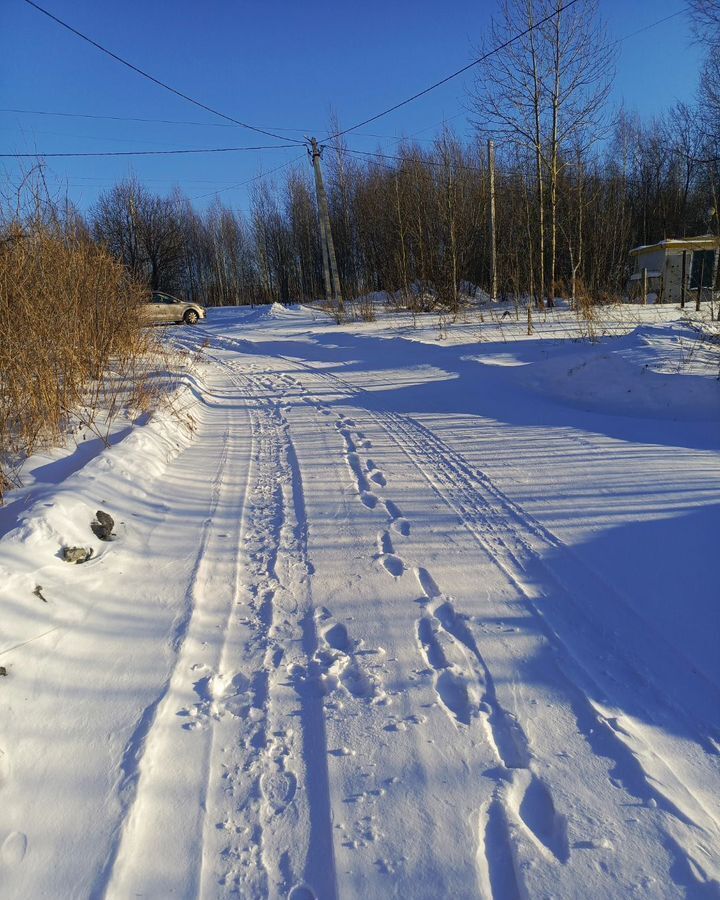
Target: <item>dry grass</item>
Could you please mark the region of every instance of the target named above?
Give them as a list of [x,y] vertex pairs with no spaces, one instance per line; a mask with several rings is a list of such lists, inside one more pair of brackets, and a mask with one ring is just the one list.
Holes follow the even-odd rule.
[[0,226],[0,319],[3,328],[0,343],[0,496],[14,481],[12,473],[17,462],[44,445],[61,440],[71,423],[79,421],[101,436],[106,435],[113,418],[130,407],[139,410],[150,403],[146,359],[150,339],[137,322],[136,308],[143,298],[144,288],[131,280],[123,266],[102,248],[95,245],[81,228],[73,229],[36,217],[29,220],[13,219]]

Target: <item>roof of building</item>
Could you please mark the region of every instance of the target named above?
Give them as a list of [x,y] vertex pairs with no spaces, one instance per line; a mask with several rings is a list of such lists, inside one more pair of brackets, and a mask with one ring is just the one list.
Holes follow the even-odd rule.
[[712,234],[708,234],[699,236],[679,239],[665,239],[655,244],[649,245],[642,245],[630,250],[630,255],[636,255],[641,253],[662,250],[670,250],[677,251],[720,248],[720,237]]

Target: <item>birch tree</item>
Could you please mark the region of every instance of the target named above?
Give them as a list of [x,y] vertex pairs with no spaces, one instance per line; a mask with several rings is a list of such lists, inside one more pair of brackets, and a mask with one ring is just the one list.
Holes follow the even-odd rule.
[[553,301],[556,279],[559,178],[577,146],[589,148],[602,131],[604,109],[614,74],[614,52],[599,16],[598,0],[580,0],[566,10],[563,0],[503,0],[499,15],[492,23],[486,47],[506,45],[482,65],[471,95],[478,129],[491,130],[520,156],[530,156],[534,163],[537,233],[536,237],[538,302]]

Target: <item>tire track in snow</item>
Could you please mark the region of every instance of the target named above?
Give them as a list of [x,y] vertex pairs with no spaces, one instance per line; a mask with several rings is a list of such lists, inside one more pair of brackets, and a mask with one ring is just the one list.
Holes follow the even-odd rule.
[[[459,521],[492,556],[530,604],[533,613],[542,620],[548,637],[555,644],[560,644],[566,656],[582,670],[582,663],[562,640],[534,602],[543,598],[528,581],[526,571],[528,562],[539,567],[550,591],[582,596],[590,585],[593,596],[617,603],[624,618],[630,619],[636,626],[627,630],[639,642],[621,659],[615,655],[614,661],[622,670],[623,679],[632,682],[634,691],[645,699],[644,714],[652,721],[652,710],[664,710],[669,727],[681,720],[707,753],[720,757],[720,735],[715,722],[704,722],[702,712],[695,718],[653,684],[634,662],[634,650],[643,650],[647,643],[646,627],[622,597],[555,535],[497,487],[489,477],[472,466],[432,431],[408,415],[368,410],[367,414],[418,470],[434,491],[455,512]],[[706,694],[720,698],[717,688],[688,666],[679,671],[676,655],[664,640],[653,635],[654,653],[662,652],[665,669],[671,669],[678,680],[690,674],[698,683],[697,696]],[[313,375],[351,395],[357,394],[361,389],[337,375],[320,370],[300,360],[291,360]],[[544,560],[555,552],[571,560],[571,572],[558,575]],[[591,611],[584,606],[582,612],[586,620],[585,631],[594,635],[603,624],[587,618]],[[574,613],[581,611],[573,604]]]
[[[311,609],[302,487],[295,452],[277,405],[262,398],[221,360],[217,359],[247,399],[259,401],[253,415],[256,468],[272,487],[269,505],[260,500],[254,511],[256,531],[267,543],[257,560],[273,590],[258,596],[256,632],[242,634],[233,628],[237,613],[238,557],[249,514],[236,504],[246,493],[227,481],[228,440],[214,480],[212,501],[188,594],[193,599],[174,634],[178,653],[170,679],[161,694],[145,712],[126,750],[126,806],[120,834],[94,894],[125,897],[138,891],[160,897],[175,894],[216,897],[237,891],[230,878],[218,885],[215,875],[227,875],[243,849],[251,851],[244,861],[256,864],[254,874],[244,881],[244,896],[336,897],[331,831],[322,699],[310,676],[302,676],[302,666],[281,668],[284,658],[312,657],[318,643]],[[204,811],[219,792],[228,795],[237,784],[246,795],[232,798],[254,827],[233,832],[216,858],[210,851],[216,849],[217,822],[208,820]],[[250,749],[249,770],[214,767],[220,735]],[[242,673],[242,657],[262,648],[260,671],[250,680]],[[307,602],[302,609],[292,590],[303,584]],[[284,763],[297,751],[298,774]],[[146,858],[150,845],[160,854],[154,863]],[[295,616],[292,629],[280,618],[280,613]],[[216,644],[209,664],[204,648]],[[219,580],[216,571],[224,563],[229,565]],[[236,639],[246,637],[244,651]]]
[[[358,659],[356,651],[358,643],[349,637],[347,627],[342,623],[336,622],[330,610],[323,608],[314,610],[315,628],[315,651],[311,657],[312,678],[320,683],[324,695],[340,688],[356,699],[379,705],[385,704],[388,698],[380,678],[368,672]],[[350,438],[347,422],[335,423],[346,442],[346,463],[357,479],[362,489],[360,499],[367,508],[374,508],[377,504],[377,496],[370,491],[366,476],[360,465],[358,451],[359,445],[368,448],[370,444],[361,433],[357,435],[358,444]],[[262,384],[279,394],[291,389],[299,390],[297,399],[302,400],[322,414],[327,413],[334,415],[319,399],[308,393],[300,381],[288,374],[276,376],[266,376]],[[387,564],[392,568],[392,561]]]
[[[367,410],[369,417],[402,451],[435,492],[514,585],[540,623],[542,632],[557,652],[557,673],[581,732],[592,751],[610,759],[615,766],[614,777],[629,793],[669,814],[679,829],[666,819],[667,847],[676,849],[676,869],[688,869],[701,889],[717,884],[718,868],[711,863],[718,841],[718,819],[653,747],[654,734],[643,735],[643,726],[622,713],[622,700],[618,708],[608,707],[604,696],[623,683],[633,684],[633,704],[642,699],[642,718],[673,733],[677,722],[682,722],[704,753],[718,754],[718,740],[695,710],[688,711],[657,689],[636,664],[632,647],[622,657],[614,647],[612,675],[598,682],[595,658],[598,623],[591,616],[592,609],[580,608],[572,599],[591,590],[591,596],[615,602],[624,618],[637,619],[634,613],[614,591],[553,534],[507,497],[485,474],[476,470],[432,432],[409,416]],[[357,483],[359,499],[371,510],[384,503],[392,527],[400,511],[377,490],[377,483],[369,484],[357,451],[371,447],[348,417],[339,416],[336,426],[345,439],[348,466]],[[528,566],[541,572],[539,582],[545,593],[565,595],[573,612],[572,628],[558,631],[555,617],[551,623],[537,602],[543,596],[528,579]],[[285,361],[351,396],[359,392],[356,385],[298,359]],[[571,560],[574,571],[548,569],[545,557],[559,550],[564,561]],[[664,663],[680,677],[687,673],[669,648],[660,647]],[[322,415],[333,415],[333,410],[316,397],[309,399]],[[545,822],[544,831],[553,835],[553,815],[528,816]],[[543,809],[550,809],[544,792],[534,791]],[[629,629],[639,640],[646,628]],[[702,751],[692,762],[704,763]],[[501,817],[493,816],[494,829]]]
[[[415,573],[429,611],[417,623],[417,638],[422,654],[434,672],[434,683],[439,702],[459,726],[471,726],[479,717],[496,756],[501,773],[493,794],[493,803],[502,807],[502,815],[492,814],[492,827],[480,838],[484,853],[491,857],[502,856],[501,848],[513,848],[513,869],[520,869],[517,846],[511,839],[510,815],[516,827],[523,828],[540,853],[551,862],[567,863],[570,854],[565,819],[556,812],[550,789],[532,770],[529,741],[517,720],[502,707],[497,697],[492,676],[469,629],[455,610],[452,599],[442,594],[430,572],[425,567],[416,567]],[[409,523],[392,500],[370,490],[366,474],[377,470],[373,460],[363,462],[361,451],[372,447],[352,418],[336,413],[335,427],[343,438],[346,463],[355,482],[358,499],[370,510],[380,505],[386,510],[389,525],[404,524],[398,533],[410,535]],[[396,552],[388,529],[378,533],[376,558],[391,577],[401,578],[407,566]],[[321,414],[328,408],[320,399],[310,396],[311,403]],[[482,869],[478,868],[478,878],[483,881]],[[515,890],[519,890],[519,882],[514,880]],[[387,479],[383,476],[383,487],[387,486]],[[497,838],[498,828],[503,835]]]
[[[675,722],[682,721],[707,753],[720,757],[720,731],[715,721],[706,722],[704,713],[698,710],[695,719],[685,707],[669,698],[664,689],[655,687],[635,665],[635,657],[641,655],[647,644],[647,625],[604,579],[586,564],[552,532],[511,499],[484,473],[476,469],[428,428],[410,416],[368,409],[367,414],[419,471],[442,500],[448,503],[441,484],[449,488],[451,496],[457,477],[462,496],[469,497],[469,507],[465,510],[462,497],[457,505],[450,504],[460,523],[486,548],[488,528],[501,537],[502,553],[494,558],[499,565],[504,564],[519,590],[532,606],[533,613],[542,618],[542,612],[533,602],[541,598],[525,578],[526,561],[530,560],[539,565],[552,586],[558,587],[565,593],[582,597],[590,584],[593,588],[592,593],[606,602],[611,599],[620,607],[623,622],[631,621],[634,627],[626,629],[626,634],[636,641],[622,660],[615,660],[624,667],[623,675],[633,683],[635,691],[646,696],[645,714],[652,720],[651,709],[665,710],[667,724],[672,728]],[[655,657],[661,654],[664,671],[673,670],[673,681],[689,677],[697,682],[696,696],[714,696],[720,704],[719,690],[692,667],[691,661],[679,666],[676,647],[671,647],[659,634],[652,637]],[[364,391],[336,374],[320,370],[301,360],[286,360],[352,396]],[[574,572],[565,575],[568,585],[543,560],[555,551],[569,561]],[[588,618],[591,609],[586,607],[583,611],[588,620],[587,631],[594,632],[604,624]],[[547,636],[555,643],[563,641],[546,621]],[[393,430],[396,425],[409,441],[410,451]],[[438,467],[439,484],[427,473]],[[569,647],[564,646],[565,654],[574,658]],[[581,666],[581,660],[574,659],[575,664]]]
[[[474,479],[472,471],[456,453],[430,431],[407,417],[387,414],[399,436],[386,427],[386,432],[424,474],[429,484],[456,512],[460,521],[514,583],[541,624],[546,637],[559,651],[559,669],[565,680],[564,689],[575,709],[578,725],[590,748],[597,749],[600,743],[596,735],[598,723],[604,731],[603,750],[614,761],[616,774],[625,789],[645,803],[650,802],[677,820],[667,825],[684,855],[691,863],[699,886],[717,882],[717,867],[712,865],[713,847],[720,836],[716,819],[711,812],[628,720],[592,697],[603,697],[604,693],[584,664],[552,627],[534,601],[537,597],[528,588],[519,550],[537,559],[537,553],[517,530],[520,513],[510,506],[506,514],[491,507],[482,491],[488,479]],[[545,834],[556,836],[553,814],[541,813]],[[540,809],[551,810],[544,792],[535,790],[535,797],[540,800]],[[534,534],[541,534],[542,526],[531,525]],[[421,461],[429,456],[432,468],[428,469]],[[499,500],[503,495],[495,488],[492,495]],[[546,573],[551,582],[556,581],[550,571]],[[651,692],[649,706],[655,698]]]
[[223,772],[222,786],[214,791],[206,829],[206,848],[215,847],[204,873],[203,895],[231,894],[239,890],[243,896],[290,896],[332,898],[336,897],[323,705],[320,675],[314,662],[318,641],[310,585],[312,567],[307,555],[307,527],[301,478],[296,453],[273,381],[263,377],[251,378],[235,373],[254,402],[251,415],[254,443],[252,486],[241,552],[243,576],[239,585],[240,601],[229,629],[225,669],[238,664],[238,649],[245,643],[242,656],[245,729],[217,729],[214,757]]
[[[233,455],[234,441],[229,421],[225,416],[218,463],[211,487],[208,514],[203,522],[199,549],[192,569],[183,611],[174,628],[170,644],[176,655],[170,675],[158,696],[142,713],[123,753],[118,791],[121,807],[115,842],[95,884],[93,896],[127,896],[133,883],[145,889],[143,865],[146,830],[162,829],[165,842],[169,839],[181,864],[178,870],[167,875],[171,881],[189,874],[189,883],[198,886],[199,862],[205,785],[202,778],[189,779],[190,794],[195,796],[196,806],[180,828],[172,808],[177,796],[164,797],[163,778],[173,770],[179,726],[176,716],[183,699],[193,696],[193,665],[210,633],[204,618],[227,614],[228,598],[223,609],[206,609],[205,587],[213,558],[218,554],[225,530],[232,527],[227,479],[228,460]],[[207,747],[196,746],[193,758],[203,759],[207,754]],[[181,486],[176,493],[182,496]]]
[[[410,442],[419,457],[438,467],[439,486],[457,484],[459,491],[458,514],[463,524],[480,530],[485,539],[495,538],[500,542],[508,567],[512,568],[526,598],[532,602],[542,596],[529,584],[525,573],[529,562],[537,567],[551,588],[558,587],[566,594],[575,594],[580,598],[586,592],[613,602],[635,626],[629,630],[631,635],[638,635],[637,650],[642,649],[647,642],[646,628],[635,612],[601,576],[582,562],[572,550],[547,528],[499,489],[488,476],[469,465],[463,457],[451,448],[430,429],[408,416],[386,414]],[[715,723],[705,723],[698,727],[702,714],[694,721],[685,709],[672,702],[664,692],[645,680],[629,658],[624,663],[630,675],[634,675],[638,690],[645,696],[649,707],[660,707],[671,712],[671,721],[683,720],[709,754],[720,755],[720,736]],[[688,674],[679,670],[674,654],[668,654],[664,639],[653,636],[653,642],[665,652],[665,663],[678,679]],[[554,554],[561,555],[570,562],[561,575],[544,560]],[[720,698],[716,688],[693,671],[693,675],[698,681],[698,689],[711,691]],[[602,622],[591,621],[588,628],[602,627]],[[583,610],[586,619],[590,611],[585,603]]]
[[[617,782],[644,803],[654,804],[676,819],[676,824],[668,823],[668,846],[675,849],[677,867],[689,869],[700,888],[717,884],[718,868],[711,863],[720,833],[715,816],[681,779],[626,717],[616,714],[591,697],[603,698],[607,690],[600,688],[584,663],[549,623],[537,605],[538,595],[528,585],[523,559],[540,563],[544,549],[566,549],[562,542],[508,498],[482,473],[478,473],[431,431],[407,416],[368,411],[371,418],[417,469],[440,499],[454,511],[460,524],[468,530],[511,581],[541,624],[543,633],[558,652],[559,672],[580,730],[590,748],[613,760]],[[548,786],[536,779],[523,786],[520,778],[520,787],[508,792],[501,784],[497,801],[511,806],[537,840],[561,860],[569,857],[563,819],[556,814]],[[353,435],[354,421],[340,414],[336,426],[345,439],[348,467],[357,481],[358,494],[364,505],[373,510],[382,500],[392,520],[400,517],[397,507],[369,488],[358,454],[358,445],[371,446],[362,433]],[[666,709],[668,725],[676,717],[686,722],[705,751],[717,754],[717,741],[697,732],[696,723],[651,685],[628,659],[615,660],[621,672],[623,668],[645,697],[647,718],[652,721],[651,708]],[[302,362],[293,360],[318,378],[356,394],[356,386]],[[580,583],[598,584],[598,577],[577,560]],[[568,591],[543,564],[543,574],[553,588]],[[458,690],[448,691],[449,676],[445,674],[445,698],[457,701]],[[315,397],[317,409],[325,413],[329,408]],[[494,815],[493,834],[502,817]],[[601,583],[599,590],[612,593],[612,589]],[[588,622],[586,632],[592,633],[595,625]],[[388,554],[378,553],[380,561]]]
[[[522,559],[529,560],[540,568],[547,581],[546,593],[559,591],[566,595],[567,590],[541,558],[542,553],[523,535],[519,526],[522,513],[509,499],[506,512],[502,506],[504,495],[493,485],[493,495],[501,506],[499,510],[487,502],[482,490],[490,479],[476,474],[456,453],[429,430],[408,418],[389,414],[403,440],[392,439],[415,463],[440,497],[444,498],[456,513],[461,523],[491,555],[495,562],[508,574],[541,622],[549,639],[561,649],[572,669],[582,671],[600,697],[604,693],[595,683],[594,676],[555,630],[534,601],[538,599],[538,592],[527,583],[527,568]],[[634,688],[647,702],[646,716],[652,720],[651,709],[655,706],[668,709],[668,701],[625,659],[617,659],[618,668],[630,679],[633,675]],[[562,542],[532,519],[527,528],[538,537],[547,531],[547,543],[556,550]],[[708,752],[714,752],[714,743],[703,740],[707,736],[697,732],[697,723],[689,722],[694,736]],[[422,462],[423,455],[430,458],[432,475]],[[591,585],[596,580],[593,572],[585,570],[587,580]],[[687,723],[687,716],[681,711],[679,718]],[[591,632],[595,623],[587,623],[586,629]],[[611,591],[601,585],[605,597]]]

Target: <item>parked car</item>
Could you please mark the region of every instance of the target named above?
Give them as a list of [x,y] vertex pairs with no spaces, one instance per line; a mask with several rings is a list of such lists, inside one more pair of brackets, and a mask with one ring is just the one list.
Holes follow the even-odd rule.
[[196,324],[198,320],[206,318],[206,312],[203,306],[196,303],[188,303],[163,292],[154,291],[150,300],[142,306],[141,311],[143,322],[149,325],[158,324],[181,323],[192,325]]

